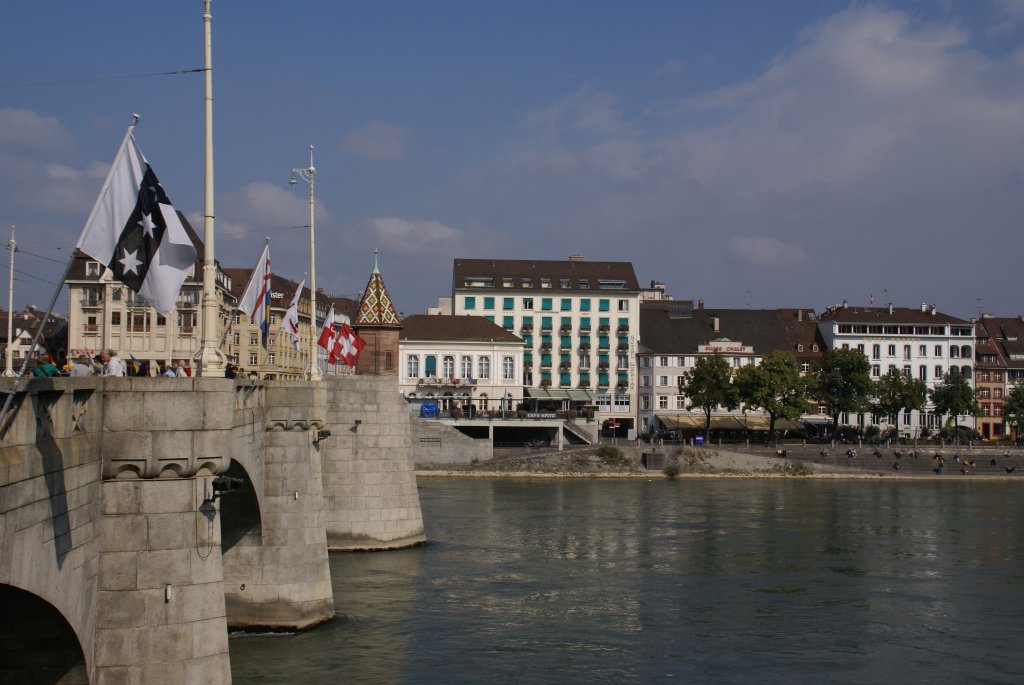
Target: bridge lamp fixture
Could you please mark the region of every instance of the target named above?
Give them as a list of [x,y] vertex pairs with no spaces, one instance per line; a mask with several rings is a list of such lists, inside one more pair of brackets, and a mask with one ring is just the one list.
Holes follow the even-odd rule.
[[318,447],[320,442],[326,439],[331,436],[331,431],[326,429],[322,430],[318,430],[312,444]]

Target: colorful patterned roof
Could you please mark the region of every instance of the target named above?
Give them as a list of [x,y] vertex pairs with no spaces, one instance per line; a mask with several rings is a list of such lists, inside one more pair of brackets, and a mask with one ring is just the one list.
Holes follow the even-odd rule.
[[375,249],[375,264],[360,303],[359,310],[355,322],[355,327],[401,327],[402,325],[394,307],[378,267],[377,258],[377,252]]

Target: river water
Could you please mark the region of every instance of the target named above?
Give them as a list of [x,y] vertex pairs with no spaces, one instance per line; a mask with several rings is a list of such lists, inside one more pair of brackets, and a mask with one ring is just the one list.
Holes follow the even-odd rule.
[[422,478],[419,484],[429,546],[386,553],[330,555],[338,620],[300,635],[234,636],[230,643],[234,683],[389,684],[514,683],[518,685],[565,683],[1023,683],[1024,675],[1024,492],[1018,482],[954,482],[779,480],[495,480]]

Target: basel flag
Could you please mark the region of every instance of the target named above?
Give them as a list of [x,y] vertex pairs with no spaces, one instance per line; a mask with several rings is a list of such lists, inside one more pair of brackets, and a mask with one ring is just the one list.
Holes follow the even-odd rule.
[[269,241],[267,241],[259,258],[252,272],[246,288],[238,304],[238,309],[250,316],[251,321],[260,329],[262,346],[266,349],[268,345],[269,329],[269,317],[268,313],[270,305],[271,277],[269,249]]
[[172,314],[182,284],[189,270],[196,262],[197,252],[176,211],[136,143],[130,129],[113,164],[76,247],[108,268],[115,279],[126,285],[163,315]]

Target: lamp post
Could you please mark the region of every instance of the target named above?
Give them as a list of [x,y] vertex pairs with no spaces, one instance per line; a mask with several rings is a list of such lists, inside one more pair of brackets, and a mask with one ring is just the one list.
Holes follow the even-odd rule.
[[7,345],[5,357],[5,365],[4,376],[12,378],[15,374],[13,368],[12,340],[13,332],[13,292],[14,270],[14,256],[16,249],[16,242],[14,238],[15,227],[11,226],[11,238],[7,244],[7,248],[10,252],[9,265],[9,279],[7,323]]
[[309,152],[310,161],[308,168],[293,168],[289,183],[294,186],[297,182],[296,176],[300,177],[309,184],[309,217],[310,239],[310,274],[311,312],[311,331],[309,345],[310,362],[309,379],[313,381],[321,380],[322,376],[317,357],[317,309],[316,300],[317,296],[315,274],[315,176],[316,170],[313,163],[313,145],[309,145]]
[[204,83],[205,158],[204,165],[204,234],[202,320],[201,348],[198,355],[198,374],[205,377],[224,377],[225,359],[218,345],[217,327],[218,321],[218,308],[216,285],[217,271],[214,246],[215,231],[214,196],[212,62],[210,0],[203,0],[205,78]]

